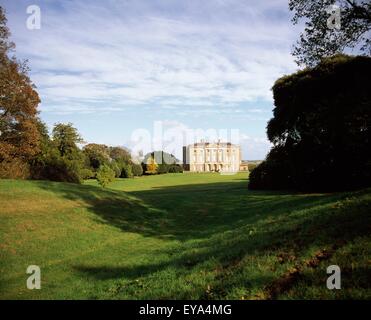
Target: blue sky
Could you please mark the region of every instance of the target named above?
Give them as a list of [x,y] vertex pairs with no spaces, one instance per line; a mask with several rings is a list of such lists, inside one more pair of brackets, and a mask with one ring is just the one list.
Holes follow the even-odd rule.
[[[6,9],[13,40],[16,44],[16,57],[29,60],[30,75],[41,97],[40,115],[50,128],[57,122],[73,122],[86,141],[136,148],[138,134],[148,132],[153,143],[142,144],[144,152],[159,146],[161,136],[155,137],[154,128],[160,124],[165,132],[201,132],[196,138],[213,139],[205,133],[207,129],[217,133],[217,138],[230,140],[229,135],[224,139],[220,132],[238,131],[244,159],[263,159],[270,148],[265,132],[267,121],[271,118],[273,105],[271,88],[277,77],[297,71],[297,67],[289,51],[301,31],[291,25],[287,0],[256,1],[252,0],[176,0],[40,1],[1,1],[1,5]],[[27,5],[37,4],[41,10],[41,30],[26,29]],[[162,141],[164,148],[180,157],[182,141],[172,142]]]

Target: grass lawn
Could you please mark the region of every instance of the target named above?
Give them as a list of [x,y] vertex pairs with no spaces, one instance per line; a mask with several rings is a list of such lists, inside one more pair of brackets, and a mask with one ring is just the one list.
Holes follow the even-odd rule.
[[[229,176],[214,174],[172,174],[117,180],[106,189],[99,187],[95,181],[89,181],[84,185],[39,181],[0,180],[0,299],[298,299],[371,298],[371,189],[350,193],[320,194],[305,194],[286,192],[248,191],[246,173]],[[342,271],[342,290],[328,290],[326,286],[326,267],[332,264],[339,265]],[[26,267],[33,264],[41,267],[41,290],[27,290],[26,285]]]

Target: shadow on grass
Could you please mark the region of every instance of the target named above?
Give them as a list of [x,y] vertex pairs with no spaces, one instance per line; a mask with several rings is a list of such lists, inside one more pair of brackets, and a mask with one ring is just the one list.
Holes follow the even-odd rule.
[[[294,265],[303,265],[308,258],[307,251],[312,248],[331,250],[335,247],[340,248],[350,242],[365,236],[369,235],[371,220],[369,212],[370,201],[367,206],[354,203],[342,208],[323,206],[315,207],[306,214],[296,217],[296,212],[287,217],[287,222],[279,224],[262,222],[262,230],[252,234],[249,233],[249,225],[245,225],[223,234],[216,234],[211,238],[195,243],[185,243],[175,250],[163,251],[168,256],[166,260],[139,265],[110,266],[106,265],[100,266],[77,265],[73,268],[83,275],[87,275],[96,280],[118,279],[130,281],[122,287],[134,285],[143,277],[152,276],[156,273],[168,269],[177,270],[177,274],[185,277],[191,273],[198,273],[202,270],[214,273],[214,277],[210,284],[210,290],[199,289],[198,299],[223,299],[236,287],[254,288],[258,287],[265,288],[278,280],[274,270],[279,268],[288,269]],[[352,268],[352,278],[347,281],[348,289],[356,289],[367,288],[367,283],[370,273],[364,274],[357,268]],[[327,275],[324,268],[315,271],[314,279],[320,279],[313,283],[309,282],[306,288],[316,285],[317,295],[324,287]],[[260,264],[269,254],[271,258],[269,265],[263,265],[259,277],[255,271],[251,274],[244,273],[245,265],[254,264],[258,270]],[[289,280],[283,287],[277,288],[278,292],[288,286],[295,285]],[[165,298],[180,298],[178,294],[174,295],[171,291]],[[305,290],[296,292],[295,297],[299,297]],[[299,277],[301,282],[308,276],[304,274]],[[190,298],[185,291],[181,298]],[[207,261],[213,261],[211,271]],[[350,259],[349,265],[353,264]]]
[[234,229],[246,224],[254,224],[262,218],[285,215],[289,214],[293,210],[299,210],[328,203],[333,200],[333,196],[323,195],[306,195],[287,192],[247,191],[247,179],[237,182],[225,182],[191,185],[160,187],[143,191],[127,192],[104,189],[94,186],[47,182],[39,182],[39,187],[43,188],[67,199],[82,202],[97,218],[97,222],[109,224],[126,232],[138,233],[144,236],[163,238],[170,238],[182,241],[208,238],[217,233]]
[[[92,186],[78,186],[71,184],[51,184],[40,183],[40,187],[44,187],[68,199],[83,201],[97,217],[97,221],[111,225],[124,231],[138,233],[144,236],[178,240],[180,243],[178,247],[160,252],[168,257],[160,262],[151,262],[147,264],[124,266],[100,266],[74,265],[76,271],[98,280],[126,278],[132,280],[152,274],[168,268],[174,268],[185,271],[202,266],[205,261],[212,259],[220,266],[219,274],[212,285],[220,297],[237,283],[247,285],[252,279],[238,277],[244,267],[240,262],[247,257],[254,258],[291,252],[298,257],[312,246],[329,247],[335,243],[339,246],[360,236],[369,234],[370,218],[370,202],[366,208],[364,203],[351,202],[347,204],[348,193],[329,194],[323,195],[282,192],[248,191],[246,180],[236,182],[228,182],[164,187],[127,193],[120,191],[107,190]],[[336,205],[336,200],[344,200],[341,205]],[[362,191],[354,194],[362,196]]]

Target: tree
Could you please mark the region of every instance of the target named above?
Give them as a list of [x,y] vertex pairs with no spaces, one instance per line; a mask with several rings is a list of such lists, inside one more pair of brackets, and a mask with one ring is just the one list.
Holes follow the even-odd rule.
[[174,165],[170,165],[168,172],[171,173],[183,173],[183,167],[181,165],[177,164],[172,164]]
[[249,176],[249,189],[287,189],[294,188],[294,182],[292,178],[291,171],[291,167],[289,161],[289,155],[285,147],[280,145],[276,145],[275,147],[271,149],[266,158],[266,160],[261,163],[251,170]]
[[83,151],[89,160],[90,166],[95,170],[97,170],[101,165],[106,164],[110,163],[111,159],[109,155],[109,147],[103,144],[99,144],[91,143],[84,146]]
[[76,128],[73,127],[72,123],[65,124],[59,123],[54,126],[52,134],[54,143],[60,153],[61,157],[65,157],[69,159],[75,159],[79,152],[80,151],[77,144],[83,142],[83,141]]
[[131,157],[130,152],[126,149],[122,147],[110,147],[109,150],[109,156],[113,159],[117,161],[125,163],[129,163],[131,161]]
[[[369,88],[369,76],[371,72],[371,58],[362,56],[354,57],[338,55],[333,57],[325,59],[314,68],[307,68],[291,75],[282,77],[275,82],[273,89],[275,107],[273,111],[273,118],[268,122],[267,131],[268,139],[274,144],[265,161],[251,172],[249,187],[253,189],[273,189],[292,188],[313,191],[328,191],[354,189],[371,185],[371,160],[370,156],[371,144],[371,92]],[[353,164],[350,168],[349,163]]]
[[122,170],[122,166],[120,165],[119,164],[116,160],[112,160],[112,158],[109,164],[108,164],[111,169],[115,172],[115,177],[118,178],[121,176]]
[[67,150],[60,147],[67,144],[59,135],[58,131],[66,131],[61,129],[63,125],[56,125],[53,131],[58,138],[54,140],[50,138],[46,125],[39,120],[38,123],[38,128],[40,136],[40,149],[30,162],[31,179],[58,181],[77,183],[81,183],[82,179],[90,177],[90,173],[83,171],[84,163],[84,158],[77,146],[70,143],[70,152],[61,152],[61,150]]
[[132,165],[127,163],[125,163],[122,168],[121,175],[122,178],[133,178],[133,176]]
[[[300,65],[315,66],[322,58],[343,52],[347,48],[359,48],[365,55],[371,55],[371,44],[369,36],[371,25],[371,2],[368,0],[325,0],[321,1],[315,0],[289,0],[289,9],[295,13],[291,21],[295,24],[305,18],[305,30],[301,35],[293,50],[293,55],[297,58],[296,62]],[[337,5],[340,10],[340,29],[332,28],[328,28],[328,19],[331,18],[329,10],[331,5]]]
[[119,169],[120,173],[119,172],[118,176],[125,177],[132,177],[133,173],[131,171],[132,164],[131,155],[128,149],[127,149],[123,147],[110,147],[109,150],[109,154],[112,160],[116,165]]
[[50,179],[50,174],[51,170],[50,166],[54,166],[55,161],[52,160],[60,157],[58,149],[55,146],[50,138],[48,130],[46,124],[39,119],[38,120],[38,128],[40,139],[39,148],[39,152],[34,155],[34,156],[30,161],[30,170],[31,172],[30,177],[33,179],[44,180],[42,179],[52,180],[56,179]]
[[9,41],[10,33],[9,29],[6,24],[7,23],[7,19],[5,14],[5,10],[0,6],[0,53],[1,55],[5,55],[10,51],[14,49],[15,45],[13,42]]
[[84,155],[77,145],[77,143],[81,143],[82,139],[77,130],[71,123],[66,124],[58,123],[53,127],[50,153],[45,153],[46,161],[41,171],[43,179],[80,183],[85,173],[81,172],[85,165],[85,159]]
[[165,163],[160,163],[159,165],[158,163],[157,169],[158,170],[156,170],[158,174],[164,174],[169,172],[170,165],[169,165]]
[[141,165],[136,163],[133,163],[132,166],[132,171],[134,176],[142,176],[143,172],[143,169]]
[[107,165],[103,165],[98,169],[96,177],[99,184],[103,187],[105,187],[114,180],[115,176],[115,172]]
[[28,75],[28,67],[26,62],[19,61],[14,57],[9,58],[9,54],[14,49],[14,44],[8,40],[10,33],[6,25],[7,20],[3,8],[0,6],[0,176],[5,177],[28,177],[28,161],[39,151],[39,134],[37,124],[37,107],[40,100],[35,88]]
[[146,173],[151,174],[156,174],[157,172],[158,165],[153,155],[152,155],[148,157],[145,164],[146,164]]

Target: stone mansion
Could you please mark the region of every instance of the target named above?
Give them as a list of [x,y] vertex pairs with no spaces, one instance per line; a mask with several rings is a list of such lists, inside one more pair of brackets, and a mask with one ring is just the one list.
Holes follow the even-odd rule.
[[236,172],[240,170],[241,158],[241,153],[240,146],[232,144],[228,142],[220,142],[212,143],[201,141],[200,143],[196,143],[183,147],[183,162],[185,165],[185,169],[192,172]]

